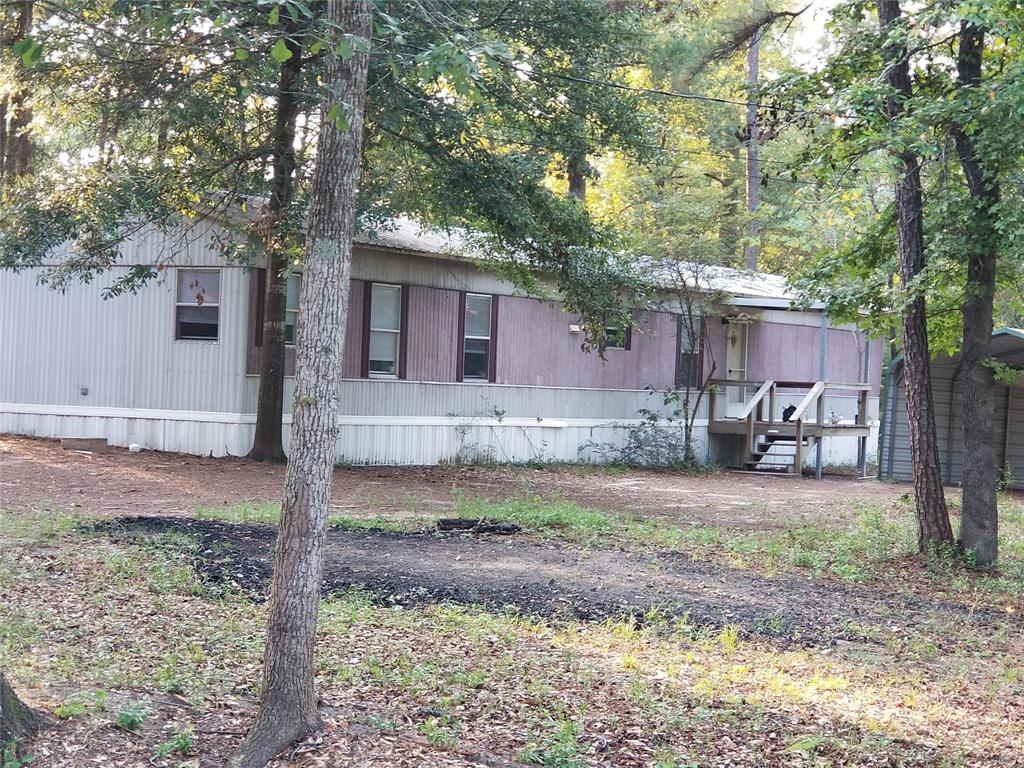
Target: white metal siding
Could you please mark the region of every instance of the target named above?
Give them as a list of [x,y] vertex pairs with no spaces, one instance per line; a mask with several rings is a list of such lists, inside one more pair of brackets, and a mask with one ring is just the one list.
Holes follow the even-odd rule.
[[63,295],[37,283],[38,269],[18,273],[0,272],[0,402],[227,412],[241,412],[245,393],[246,285],[242,268],[222,268],[219,341],[213,342],[174,340],[174,277],[148,285],[137,294],[102,300],[101,294],[125,269],[117,267],[89,284],[71,285]]

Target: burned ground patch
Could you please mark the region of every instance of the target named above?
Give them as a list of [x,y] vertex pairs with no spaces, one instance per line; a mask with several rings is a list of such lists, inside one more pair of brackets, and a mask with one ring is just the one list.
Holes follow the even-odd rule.
[[[1009,620],[1007,614],[993,609],[971,609],[961,604],[866,586],[849,586],[826,580],[781,576],[773,577],[699,561],[678,553],[643,554],[611,549],[582,550],[518,537],[441,534],[429,531],[406,533],[333,529],[327,534],[324,595],[360,588],[384,604],[411,605],[448,602],[544,617],[602,620],[627,616],[684,618],[691,629],[737,627],[746,635],[769,636],[795,644],[824,646],[843,641],[875,642],[891,636],[894,622],[908,628],[908,633],[941,647],[950,628],[967,624],[983,632]],[[118,538],[155,538],[190,549],[196,569],[207,583],[263,597],[269,587],[276,530],[273,526],[146,516],[122,518],[99,524],[98,529]],[[1021,619],[1009,618],[1018,627]]]

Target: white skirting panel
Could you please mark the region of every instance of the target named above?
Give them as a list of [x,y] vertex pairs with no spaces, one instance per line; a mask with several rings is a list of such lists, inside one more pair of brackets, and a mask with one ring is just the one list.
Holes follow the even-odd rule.
[[[565,419],[383,416],[343,416],[339,418],[338,463],[362,465],[426,465],[442,463],[603,462],[615,457],[594,449],[593,444],[621,444],[628,438],[628,428],[640,420]],[[0,403],[0,433],[56,438],[65,437],[105,437],[111,445],[124,447],[135,443],[146,449],[206,456],[242,456],[250,449],[254,425],[253,414],[171,411]],[[705,455],[707,442],[707,422],[701,419],[695,428],[699,455]],[[284,418],[286,450],[291,418]]]

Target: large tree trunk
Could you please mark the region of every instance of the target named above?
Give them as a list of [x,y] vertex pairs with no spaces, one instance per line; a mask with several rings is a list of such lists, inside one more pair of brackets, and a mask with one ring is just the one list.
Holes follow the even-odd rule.
[[[0,129],[0,178],[16,178],[24,175],[28,172],[33,152],[33,145],[28,131],[32,120],[32,110],[29,101],[29,93],[25,78],[18,74],[14,83],[8,85],[8,95],[4,96],[3,108],[0,117],[4,124]],[[0,46],[8,48],[25,39],[30,34],[35,0],[25,0],[16,4],[13,26],[9,33],[0,35]]]
[[[261,234],[266,244],[267,266],[261,353],[260,381],[253,446],[247,457],[258,461],[285,462],[282,435],[282,425],[285,371],[286,270],[287,266],[285,247],[280,238],[280,222],[292,200],[294,187],[295,155],[294,143],[297,117],[299,111],[302,63],[301,48],[287,36],[285,40],[293,56],[282,63],[279,78],[274,132],[272,138],[273,150],[273,175],[270,199],[260,223]],[[294,31],[294,23],[286,31]]]
[[[900,150],[897,156],[902,168],[896,183],[896,213],[901,282],[906,290],[915,291],[915,295],[903,314],[902,323],[904,370],[918,528],[920,549],[951,543],[953,539],[941,478],[932,389],[925,298],[915,289],[915,281],[924,269],[923,203],[918,157],[910,150]],[[911,82],[905,44],[895,43],[886,49],[887,82],[896,95],[888,100],[887,112],[889,119],[896,119],[903,113],[905,101],[911,98]],[[878,0],[879,21],[883,32],[898,22],[901,12],[899,0]]]
[[21,701],[11,687],[2,671],[0,671],[0,754],[11,748],[17,749],[18,744],[38,731],[40,724],[39,719],[35,712]]
[[[285,481],[283,511],[277,542],[271,591],[260,710],[251,731],[230,764],[239,768],[258,768],[291,743],[320,727],[314,679],[313,653],[322,577],[323,556],[336,443],[339,387],[348,296],[357,181],[360,158],[372,14],[367,0],[328,0],[327,14],[333,30],[349,35],[355,52],[347,61],[340,58],[331,44],[323,80],[325,96],[320,115],[322,124],[308,214],[304,272],[297,336],[297,362],[290,458]],[[339,108],[348,124],[340,129],[333,119]]]
[[[1001,196],[998,182],[983,169],[972,138],[959,126],[954,132],[956,145],[973,204],[969,237],[971,248],[967,255],[967,279],[962,310],[964,325],[962,353],[964,445],[963,488],[960,534],[961,544],[981,566],[991,565],[997,559],[998,541],[997,481],[998,471],[995,440],[994,385],[993,372],[987,364],[990,354],[998,249],[994,212]],[[965,21],[960,30],[957,60],[958,86],[962,89],[977,89],[981,83],[984,31]]]
[[[761,29],[759,29],[751,41],[747,59],[748,104],[747,109],[746,197],[748,214],[747,235],[748,241],[744,248],[744,262],[747,269],[757,269],[760,250],[758,242],[760,237],[760,222],[755,218],[759,205],[761,174],[760,170],[758,109],[756,103],[759,81],[759,60]],[[762,5],[761,0],[754,0],[754,12],[760,12]]]

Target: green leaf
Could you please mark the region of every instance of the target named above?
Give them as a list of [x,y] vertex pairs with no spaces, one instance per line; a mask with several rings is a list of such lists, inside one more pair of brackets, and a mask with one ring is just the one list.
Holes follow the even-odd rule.
[[317,55],[322,51],[325,46],[325,41],[321,39],[317,39],[310,47],[310,51],[312,55]]
[[348,130],[348,120],[342,105],[334,102],[328,110],[326,117],[329,122],[333,123],[336,129],[340,131]]
[[283,38],[279,38],[275,43],[271,50],[271,54],[274,60],[279,63],[283,63],[289,60],[293,55],[293,53],[285,42]]
[[346,35],[342,39],[337,48],[337,53],[340,58],[347,61],[353,56],[353,50],[350,38]]
[[248,50],[244,48],[236,48],[234,52],[235,59],[239,61],[244,61],[248,59],[250,54]]
[[268,23],[271,25],[276,25],[279,23],[280,15],[280,6],[273,7],[268,16]]
[[41,44],[29,36],[15,43],[12,47],[13,53],[20,58],[25,66],[29,67],[36,63],[41,57],[43,49]]

